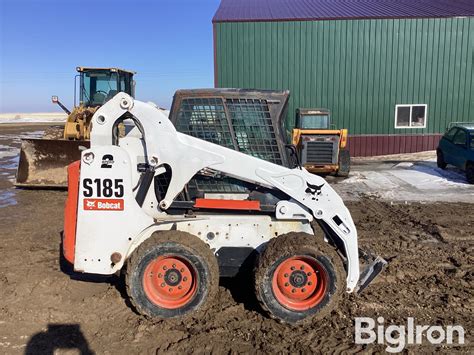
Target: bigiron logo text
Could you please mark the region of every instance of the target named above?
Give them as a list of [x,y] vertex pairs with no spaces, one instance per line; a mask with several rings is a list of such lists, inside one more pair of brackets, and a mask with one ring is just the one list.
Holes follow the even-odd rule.
[[445,327],[438,325],[416,325],[414,318],[408,317],[405,325],[385,325],[385,321],[383,317],[377,317],[377,327],[376,322],[373,318],[365,317],[355,317],[355,344],[382,344],[386,345],[385,350],[390,353],[396,353],[400,352],[408,345],[415,345],[428,344],[437,345],[441,344],[452,345],[464,345],[464,328],[459,325],[449,325]]

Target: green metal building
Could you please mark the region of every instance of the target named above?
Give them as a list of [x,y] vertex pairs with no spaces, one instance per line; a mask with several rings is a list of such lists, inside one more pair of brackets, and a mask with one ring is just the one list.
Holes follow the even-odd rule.
[[322,0],[276,0],[270,1],[238,0],[223,0],[213,20],[214,34],[215,86],[282,90],[287,88],[291,93],[287,121],[288,126],[294,125],[296,108],[327,108],[331,110],[333,122],[337,128],[349,128],[349,146],[353,156],[363,156],[412,152],[435,149],[440,135],[451,121],[474,122],[474,0],[415,0],[394,2],[383,0],[364,1]]

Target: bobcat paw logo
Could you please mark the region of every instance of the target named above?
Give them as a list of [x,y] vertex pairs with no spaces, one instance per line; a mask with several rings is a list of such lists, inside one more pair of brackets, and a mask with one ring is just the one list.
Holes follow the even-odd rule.
[[[305,191],[305,192],[310,194],[314,196],[318,196],[322,194],[321,190],[324,185],[325,184],[319,185],[313,185],[307,182],[307,188]],[[314,200],[314,197],[313,198]]]
[[87,205],[87,208],[94,208],[95,206],[95,201],[86,201]]

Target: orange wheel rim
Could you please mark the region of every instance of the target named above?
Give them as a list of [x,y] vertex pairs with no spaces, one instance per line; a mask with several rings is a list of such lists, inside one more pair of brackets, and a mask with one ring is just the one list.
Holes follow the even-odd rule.
[[197,291],[197,275],[195,270],[188,261],[176,256],[160,256],[148,264],[143,275],[143,284],[145,293],[149,300],[160,307],[170,309],[174,309],[182,307],[188,304],[193,298]]
[[291,310],[300,311],[308,310],[319,304],[323,299],[326,293],[328,280],[326,269],[314,258],[305,256],[294,256],[284,260],[277,268],[274,273],[272,280],[272,290],[278,302],[285,307]]

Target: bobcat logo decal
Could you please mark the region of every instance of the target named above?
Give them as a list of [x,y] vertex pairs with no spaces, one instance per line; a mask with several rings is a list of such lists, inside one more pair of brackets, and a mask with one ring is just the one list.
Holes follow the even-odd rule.
[[324,185],[325,184],[319,185],[313,185],[307,182],[307,189],[304,191],[307,193],[313,195],[313,200],[315,199],[314,196],[318,196],[322,194],[321,190]]
[[95,206],[95,201],[86,201],[87,207],[88,208],[94,208]]

